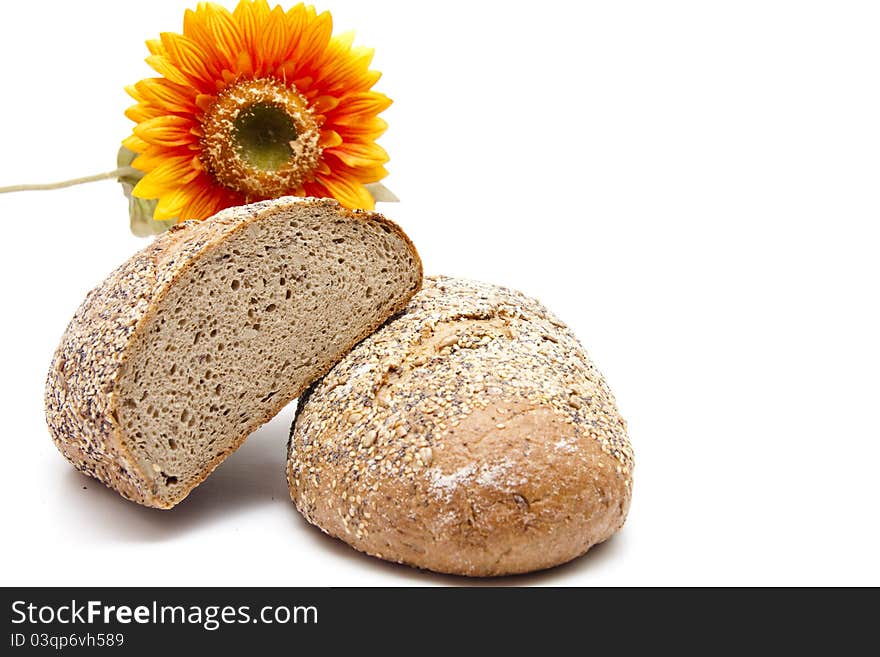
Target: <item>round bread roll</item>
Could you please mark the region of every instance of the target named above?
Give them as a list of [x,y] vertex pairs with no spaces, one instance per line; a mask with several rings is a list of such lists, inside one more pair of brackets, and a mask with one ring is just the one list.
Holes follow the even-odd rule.
[[567,562],[612,536],[624,523],[631,500],[633,454],[612,393],[572,332],[536,301],[506,288],[453,278],[432,277],[402,312],[358,345],[302,397],[290,436],[287,474],[292,499],[306,519],[324,531],[373,556],[439,572],[473,576],[495,576],[539,570]]

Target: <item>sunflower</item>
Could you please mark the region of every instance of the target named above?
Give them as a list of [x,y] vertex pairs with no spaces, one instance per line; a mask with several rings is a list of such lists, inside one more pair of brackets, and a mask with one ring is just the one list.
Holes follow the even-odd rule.
[[387,96],[370,90],[382,74],[369,69],[374,50],[352,46],[353,33],[332,36],[332,16],[300,3],[286,12],[280,7],[271,8],[265,0],[241,0],[233,12],[208,2],[184,13],[183,34],[161,33],[160,39],[146,42],[151,55],[145,60],[161,77],[145,79],[125,89],[137,102],[125,114],[137,124],[122,146],[137,154],[131,166],[145,174],[131,190],[135,198],[157,199],[154,220],[203,219],[226,207],[284,195],[333,197],[346,207],[372,209],[375,201],[365,186],[386,176],[387,153],[374,142],[388,126],[378,115],[392,103]]

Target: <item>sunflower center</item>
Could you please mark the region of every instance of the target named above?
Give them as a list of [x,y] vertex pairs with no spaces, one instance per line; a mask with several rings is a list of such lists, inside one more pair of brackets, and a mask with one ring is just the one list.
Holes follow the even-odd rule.
[[282,167],[290,160],[293,150],[290,145],[298,136],[294,122],[281,106],[259,103],[247,108],[240,112],[233,125],[235,143],[240,156],[250,165],[266,171],[273,171]]
[[303,194],[302,184],[312,181],[321,157],[320,130],[306,99],[292,86],[270,77],[236,83],[223,91],[202,118],[202,151],[200,158],[205,168],[221,186],[245,195],[248,199],[276,197],[287,194]]

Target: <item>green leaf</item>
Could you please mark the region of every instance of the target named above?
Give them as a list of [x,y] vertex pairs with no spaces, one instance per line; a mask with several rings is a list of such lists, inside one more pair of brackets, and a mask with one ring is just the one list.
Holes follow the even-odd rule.
[[130,229],[133,234],[139,237],[147,237],[160,234],[176,224],[176,219],[164,220],[156,220],[153,218],[158,200],[154,199],[141,199],[133,196],[129,196]]
[[[122,146],[119,150],[117,156],[117,168],[132,167],[132,163],[138,154]],[[135,168],[132,174],[118,177],[120,183],[133,187],[142,178],[144,174]]]
[[381,183],[375,182],[377,183],[369,183],[365,185],[366,188],[376,202],[399,202],[400,200],[395,194]]
[[[130,229],[133,234],[139,237],[147,237],[159,234],[177,223],[177,219],[161,220],[154,220],[154,213],[159,199],[142,199],[132,195],[132,190],[145,173],[132,169],[131,173],[120,176],[118,180],[122,186],[125,195],[129,202]],[[117,154],[117,168],[130,167],[137,154],[122,146]]]

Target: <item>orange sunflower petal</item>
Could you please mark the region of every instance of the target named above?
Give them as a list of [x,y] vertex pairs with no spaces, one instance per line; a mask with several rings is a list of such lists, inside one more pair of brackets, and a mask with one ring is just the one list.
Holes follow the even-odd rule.
[[151,55],[145,60],[149,66],[162,76],[171,81],[186,86],[190,85],[190,81],[185,74],[181,71],[163,55]]
[[338,105],[334,110],[334,114],[352,118],[370,114],[377,114],[385,110],[392,104],[392,100],[384,94],[373,91],[363,91],[347,94],[340,98]]
[[143,99],[137,91],[136,85],[128,85],[124,87],[125,91],[130,97],[139,102]]
[[206,14],[205,19],[207,27],[211,34],[216,48],[221,55],[225,66],[231,69],[237,58],[237,54],[245,47],[240,30],[232,15],[223,7],[208,3],[205,10]]
[[327,149],[339,146],[343,143],[342,137],[336,132],[332,130],[322,130],[319,144],[323,149]]
[[160,40],[151,39],[146,41],[147,47],[151,55],[158,56],[164,56],[165,52]]
[[369,167],[359,167],[351,172],[351,177],[362,183],[370,183],[380,181],[388,175],[387,169],[382,164]]
[[259,73],[264,74],[272,73],[281,61],[289,48],[287,24],[287,18],[280,6],[276,6],[266,17],[260,37],[260,47],[257,52]]
[[173,159],[189,159],[193,168],[198,168],[193,163],[199,158],[194,158],[188,147],[181,147],[169,148],[146,144],[146,147],[138,154],[137,158],[133,161],[132,166],[145,172],[150,171],[167,161]]
[[250,55],[251,61],[257,64],[261,59],[261,33],[271,12],[267,0],[241,0],[234,10],[233,15],[241,30],[245,50]]
[[191,167],[191,158],[183,157],[175,158],[169,158],[164,162],[150,171],[138,182],[133,191],[134,195],[144,199],[159,198],[170,189],[186,185],[200,173]]
[[142,102],[167,109],[169,111],[181,113],[191,113],[194,108],[194,102],[195,90],[188,86],[179,85],[161,78],[150,78],[139,81],[134,87],[135,91]]
[[198,94],[195,99],[195,104],[198,109],[203,112],[207,112],[216,100],[216,96],[205,94]]
[[312,75],[313,71],[313,66],[322,56],[330,41],[332,32],[332,17],[327,11],[317,16],[314,7],[308,6],[306,10],[303,33],[297,46],[290,55],[290,61],[300,63],[299,70],[303,76]]
[[[213,87],[213,81],[219,74],[219,70],[208,70],[212,60],[206,54],[194,41],[182,35],[167,32],[161,34],[161,40],[167,51],[166,58],[189,79],[193,86],[204,89],[207,85]],[[210,67],[216,69],[216,65]]]
[[311,107],[313,111],[319,114],[323,114],[337,108],[340,102],[339,98],[329,95],[322,95],[315,98],[311,101]]
[[182,210],[190,200],[192,196],[196,192],[195,188],[181,187],[163,193],[159,199],[157,206],[154,212],[154,219],[159,220],[165,220],[179,218]]
[[239,52],[239,55],[236,64],[236,70],[242,75],[249,78],[254,76],[254,64],[251,55],[246,51]]
[[124,111],[124,115],[131,120],[138,123],[153,118],[160,116],[165,113],[159,108],[152,108],[152,111],[148,106],[141,104],[138,104],[131,106]]
[[286,14],[286,19],[288,34],[289,48],[286,59],[289,59],[291,54],[296,47],[306,25],[307,17],[306,5],[300,3],[288,10]]
[[122,141],[122,146],[131,151],[137,153],[141,153],[145,151],[149,144],[136,135],[133,134]]
[[336,147],[326,150],[326,153],[334,155],[339,158],[342,162],[351,167],[368,166],[373,166],[387,162],[389,158],[385,150],[380,146],[374,143],[344,143]]
[[238,53],[242,48],[241,38],[231,14],[223,7],[209,3],[200,3],[195,10],[185,10],[183,35],[192,40],[208,57],[207,63],[212,77],[217,78],[222,71],[233,68]]
[[180,212],[180,220],[187,220],[191,219],[202,220],[216,213],[224,204],[224,197],[211,185],[209,179],[203,184],[197,186],[198,190],[195,194],[191,195],[188,201]]
[[369,70],[369,66],[372,61],[374,50],[366,48],[356,48],[352,49],[347,41],[338,41],[335,36],[319,66],[321,73],[318,81],[327,88],[334,89],[344,86],[350,89],[363,90],[370,88],[378,78],[374,78]]
[[213,36],[208,28],[206,15],[207,5],[199,4],[195,10],[189,9],[184,10],[183,29],[183,36],[191,41],[210,58],[213,69],[218,65],[222,68],[221,53]]
[[166,115],[140,122],[134,129],[134,133],[146,142],[159,146],[179,146],[189,144],[195,140],[191,132],[194,124],[191,119],[174,115]]
[[325,124],[325,127],[334,129],[342,136],[345,141],[371,141],[377,139],[386,131],[388,126],[387,122],[380,118],[376,118],[354,121],[343,123],[328,120]]
[[370,210],[374,209],[375,203],[373,198],[363,184],[356,181],[333,177],[321,178],[319,176],[318,180],[328,191],[332,197],[336,198],[343,206],[352,209],[360,208]]

